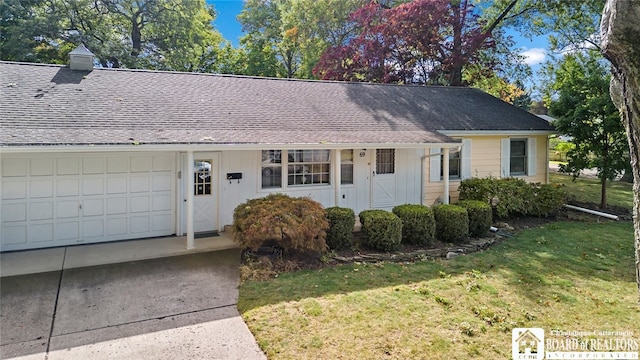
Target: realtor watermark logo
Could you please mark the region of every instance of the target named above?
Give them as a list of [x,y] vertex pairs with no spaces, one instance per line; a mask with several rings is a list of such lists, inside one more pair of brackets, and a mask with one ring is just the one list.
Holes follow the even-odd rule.
[[512,330],[512,352],[514,360],[532,360],[545,359],[552,360],[575,359],[639,359],[639,343],[633,331],[616,331],[602,330],[576,331],[552,330],[547,332],[545,338],[545,331],[540,328],[517,328]]
[[540,360],[544,359],[544,330],[540,328],[516,328],[512,330],[512,354],[514,360]]

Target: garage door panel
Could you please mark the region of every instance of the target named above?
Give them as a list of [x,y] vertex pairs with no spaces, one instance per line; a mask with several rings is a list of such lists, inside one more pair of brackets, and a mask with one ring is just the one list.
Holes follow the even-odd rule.
[[130,192],[135,193],[145,192],[149,192],[151,190],[150,185],[150,180],[148,175],[144,176],[132,176],[130,179]]
[[2,245],[12,245],[27,244],[27,229],[26,225],[20,225],[4,226],[3,224],[2,231]]
[[128,222],[128,218],[108,218],[107,221],[107,235],[111,236],[120,235],[124,235],[128,233],[128,228],[127,226]]
[[101,174],[105,172],[105,158],[99,157],[85,157],[82,161],[83,174]]
[[[90,220],[85,218],[82,223],[83,229],[82,236],[86,238],[99,237],[104,237],[105,233],[104,228],[104,221],[102,218],[93,220]],[[89,240],[91,239],[86,239]]]
[[127,212],[127,199],[128,198],[125,197],[121,198],[108,198],[107,201],[107,215],[111,215],[126,214]]
[[2,188],[2,200],[22,199],[26,199],[27,195],[26,188],[26,183],[23,181],[3,181]]
[[140,238],[175,234],[176,198],[176,157],[174,153],[142,154],[61,154],[5,155],[2,160],[2,202],[0,209],[2,224],[0,250],[6,251]]
[[79,175],[79,159],[75,157],[61,157],[57,159],[57,175]]
[[172,223],[173,223],[171,214],[164,214],[162,215],[154,215],[152,218],[152,229],[154,232],[161,231],[159,232],[169,231],[173,229],[173,227]]
[[83,179],[83,190],[82,195],[100,195],[104,194],[104,179],[100,178],[93,178],[89,179]]
[[3,177],[21,177],[27,175],[27,160],[19,158],[17,159],[3,158],[2,163],[2,173]]
[[139,156],[132,156],[130,162],[130,172],[134,173],[141,172],[147,172],[151,171],[152,160],[152,156],[143,156],[137,155]]
[[56,238],[60,240],[80,240],[80,221],[74,221],[72,222],[60,222],[56,223]]
[[172,200],[172,198],[170,194],[164,194],[162,195],[154,195],[152,198],[152,211],[156,212],[157,211],[170,211],[173,205]]
[[104,200],[100,198],[101,199],[87,199],[82,201],[82,216],[99,216],[104,215]]
[[54,218],[53,202],[35,202],[30,204],[29,209],[29,219],[34,220],[53,220]]
[[79,189],[80,183],[78,179],[58,179],[56,186],[56,194],[58,197],[77,196],[79,195]]
[[80,202],[77,200],[68,200],[64,201],[57,201],[57,218],[76,218],[80,216]]
[[152,163],[153,161],[152,171],[156,172],[165,171],[172,171],[173,169],[174,157],[170,155],[155,155],[157,156],[153,156],[153,158]]
[[136,216],[130,218],[130,229],[131,233],[145,233],[150,232],[151,228],[150,227],[150,217],[148,216]]
[[150,197],[149,195],[146,195],[142,196],[135,196],[130,198],[130,208],[131,213],[140,213],[149,212],[150,210]]
[[53,180],[39,180],[35,181],[30,181],[30,198],[49,198],[53,197],[53,189],[54,187]]
[[27,221],[27,208],[25,203],[16,203],[12,204],[2,204],[2,222],[10,222]]
[[53,225],[52,223],[46,223],[44,224],[34,224],[30,225],[28,230],[29,236],[29,240],[35,242],[53,242],[54,238]]
[[107,174],[127,173],[129,169],[129,156],[112,156],[107,159]]
[[119,177],[115,178],[108,178],[107,181],[107,194],[123,194],[127,192],[127,178],[125,177]]
[[35,158],[30,160],[30,176],[50,176],[54,175],[54,169],[55,159],[51,158]]
[[166,174],[162,175],[155,175],[152,180],[152,191],[156,192],[157,191],[170,191],[172,187],[172,178],[171,174]]

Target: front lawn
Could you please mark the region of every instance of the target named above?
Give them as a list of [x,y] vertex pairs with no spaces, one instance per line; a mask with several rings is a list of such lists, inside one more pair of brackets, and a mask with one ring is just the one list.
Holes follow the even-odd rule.
[[267,281],[247,281],[241,285],[238,308],[258,342],[269,358],[280,359],[373,359],[383,358],[404,359],[413,358],[436,359],[507,359],[511,357],[511,329],[515,327],[537,327],[571,331],[590,330],[637,331],[640,320],[634,269],[632,224],[628,222],[560,222],[525,231],[484,252],[443,260],[401,264],[354,264],[288,273]]
[[[573,181],[571,176],[552,172],[549,176],[549,183],[562,184],[566,186],[566,190],[571,199],[583,203],[591,203],[597,205],[600,203],[601,184],[599,180],[594,178],[586,178],[580,177]],[[633,205],[633,201],[632,184],[619,181],[615,181],[607,183],[607,200],[609,205],[625,208],[630,210]]]

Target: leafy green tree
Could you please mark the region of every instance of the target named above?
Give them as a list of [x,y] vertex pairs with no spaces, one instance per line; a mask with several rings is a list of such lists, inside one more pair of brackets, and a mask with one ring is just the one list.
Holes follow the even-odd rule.
[[49,41],[56,38],[61,31],[59,16],[47,10],[51,7],[51,2],[38,0],[2,0],[0,4],[0,59],[12,61],[56,63],[60,63],[65,51]]
[[561,171],[572,173],[576,178],[584,168],[597,168],[597,175],[601,183],[601,193],[600,208],[607,208],[606,187],[607,181],[612,180],[622,173],[629,163],[628,155],[629,149],[624,128],[617,110],[610,98],[609,89],[610,75],[602,57],[596,51],[590,51],[567,54],[562,60],[554,72],[554,79],[546,98],[551,115],[557,119],[554,123],[559,133],[570,136],[576,147],[568,151],[568,163],[561,166]]
[[66,63],[68,52],[80,43],[84,43],[97,57],[103,66],[189,71],[206,71],[217,58],[223,38],[211,25],[215,15],[213,8],[207,6],[204,0],[181,1],[177,0],[73,0],[23,1],[9,0],[2,3],[2,34],[1,38],[2,59],[11,59],[27,61]]
[[246,67],[248,75],[307,78],[314,78],[312,70],[326,46],[342,42],[353,30],[352,25],[345,20],[351,12],[366,2],[366,0],[248,0],[238,18],[246,34],[241,40],[241,44],[247,54],[247,62]]

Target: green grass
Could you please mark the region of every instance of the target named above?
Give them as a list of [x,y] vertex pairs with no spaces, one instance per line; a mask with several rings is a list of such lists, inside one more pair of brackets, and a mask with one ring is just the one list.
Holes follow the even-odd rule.
[[483,359],[510,359],[511,343],[511,329],[515,327],[541,327],[545,329],[582,330],[605,329],[636,331],[640,318],[634,269],[632,224],[628,222],[607,222],[601,223],[561,222],[526,231],[484,252],[458,257],[451,260],[428,261],[405,264],[357,264],[283,274],[269,281],[247,281],[241,285],[238,308],[262,349],[272,359],[368,358]]
[[[549,183],[565,184],[567,192],[572,199],[581,202],[593,203],[597,205],[600,203],[601,186],[598,179],[586,178],[578,178],[573,182],[571,175],[566,175],[554,173],[550,173],[549,178]],[[633,205],[633,201],[632,184],[618,181],[613,182],[608,182],[607,187],[607,200],[609,205],[622,207],[631,209]]]

